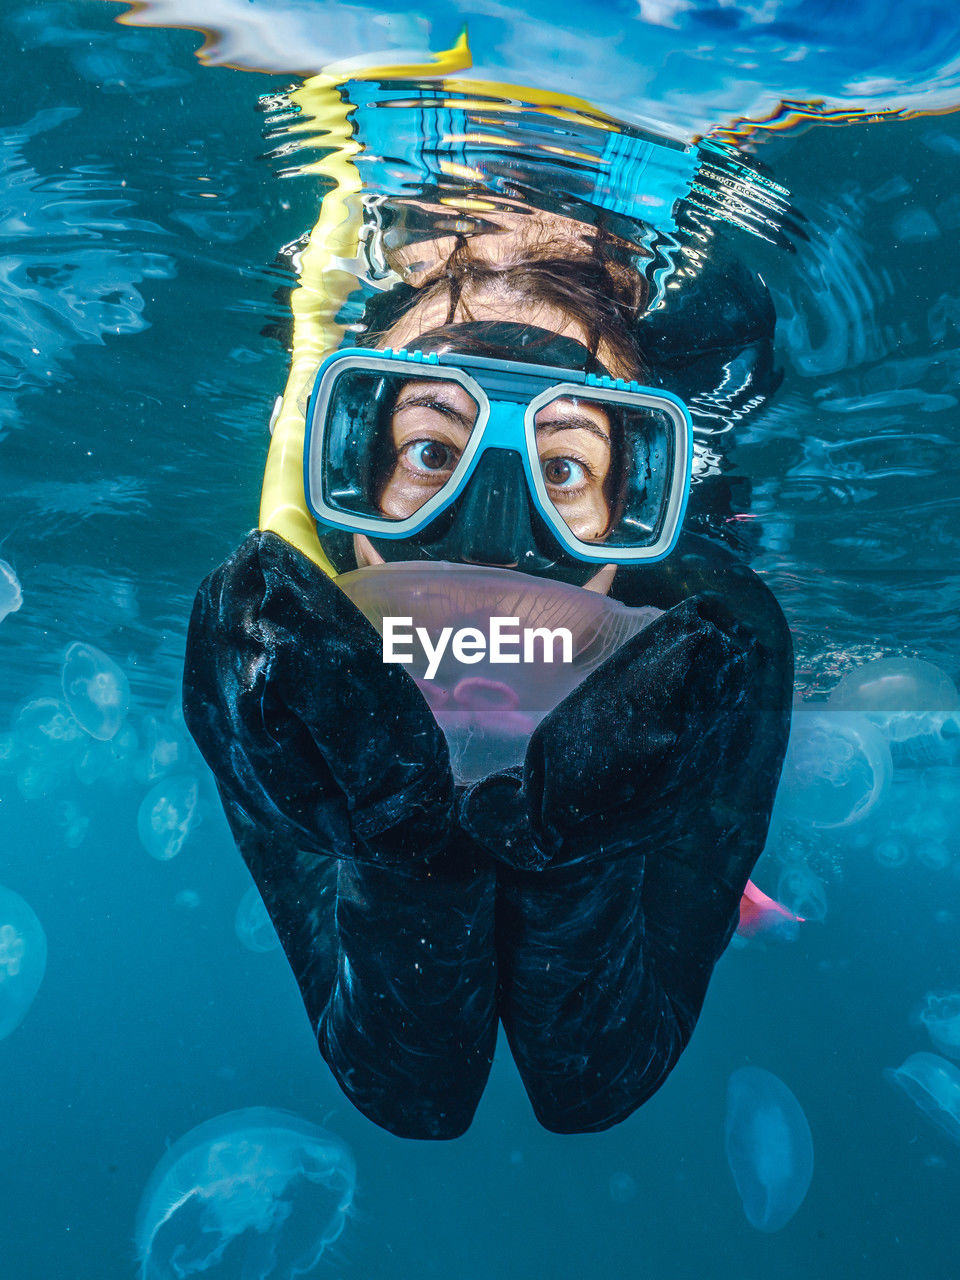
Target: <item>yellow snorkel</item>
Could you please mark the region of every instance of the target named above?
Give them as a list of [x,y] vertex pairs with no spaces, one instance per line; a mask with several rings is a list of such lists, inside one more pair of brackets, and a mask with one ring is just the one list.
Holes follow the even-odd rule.
[[362,213],[359,197],[363,184],[354,160],[362,145],[354,138],[351,118],[352,104],[342,98],[337,87],[347,79],[419,78],[439,76],[472,65],[465,29],[452,49],[436,54],[429,62],[368,68],[358,71],[347,62],[332,65],[289,95],[304,118],[289,131],[314,135],[310,140],[331,149],[328,155],[303,169],[333,180],[334,186],[322,199],[320,215],[303,252],[298,285],[292,294],[293,348],[290,371],[275,423],[262,486],[259,529],[273,531],[304,554],[332,577],[337,575],[320,545],[314,520],[307,508],[303,487],[304,399],[321,360],[340,345],[345,330],[335,319],[357,279],[339,263],[357,257]]

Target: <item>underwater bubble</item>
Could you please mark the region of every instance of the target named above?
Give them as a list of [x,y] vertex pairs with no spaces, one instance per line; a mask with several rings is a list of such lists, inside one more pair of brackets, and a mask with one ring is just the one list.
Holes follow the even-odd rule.
[[827,913],[826,889],[822,880],[804,864],[794,864],[783,869],[778,881],[776,899],[790,912],[808,922],[818,922],[823,920]]
[[199,820],[199,785],[197,779],[189,774],[164,778],[149,792],[140,805],[137,822],[139,838],[147,852],[153,857],[162,861],[170,860],[180,852],[190,832]]
[[951,993],[944,995],[928,993],[923,1007],[920,1012],[920,1019],[925,1026],[932,1042],[938,1051],[953,1059],[960,1061],[960,993]]
[[44,931],[33,910],[22,897],[10,889],[0,886],[0,1039],[5,1038],[20,1024],[37,994],[45,972],[47,955],[47,943]]
[[814,712],[797,711],[794,715],[786,757],[777,795],[777,816],[791,819],[802,826],[819,830],[849,827],[860,822],[876,809],[888,791],[892,772],[890,750],[880,731],[863,716],[841,712]]
[[16,574],[11,565],[4,560],[0,560],[0,622],[10,614],[19,610],[22,604],[22,595],[21,586]]
[[267,1108],[251,1108],[220,1115],[190,1131],[167,1151],[152,1174],[138,1207],[135,1237],[142,1280],[181,1280],[185,1277],[204,1277],[208,1280],[290,1280],[311,1273],[342,1232],[354,1197],[356,1178],[354,1156],[343,1140],[294,1114]]
[[266,908],[256,887],[251,886],[240,901],[235,918],[235,932],[240,942],[251,951],[261,953],[268,952],[279,948],[281,944]]
[[108,655],[91,645],[75,642],[67,648],[62,671],[62,685],[65,699],[76,720],[91,737],[100,740],[109,740],[115,736],[127,715],[129,704],[129,684],[125,673]]
[[920,1052],[910,1055],[899,1069],[886,1068],[883,1075],[889,1082],[902,1089],[915,1104],[955,1142],[960,1143],[960,1070],[944,1058],[928,1052]]
[[725,1137],[726,1155],[748,1222],[760,1231],[777,1232],[794,1216],[804,1199],[812,1179],[814,1155],[812,1137],[804,1112],[790,1089],[775,1075],[761,1068],[745,1067],[732,1072],[728,1085]]

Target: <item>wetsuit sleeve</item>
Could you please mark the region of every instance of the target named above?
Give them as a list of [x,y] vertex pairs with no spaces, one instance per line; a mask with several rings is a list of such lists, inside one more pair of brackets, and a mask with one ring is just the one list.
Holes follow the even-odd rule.
[[529,1096],[542,1123],[559,1132],[598,1130],[620,1121],[660,1087],[691,1037],[715,965],[736,927],[742,890],[763,847],[788,733],[793,664],[781,641],[789,634],[772,620],[764,635],[782,637],[775,652],[760,637],[760,629],[737,622],[717,599],[704,594],[677,604],[609,659],[545,719],[533,736],[523,769],[483,781],[462,798],[463,822],[503,864],[497,931],[502,1019]]
[[383,664],[379,636],[327,576],[272,533],[256,533],[202,585],[190,621],[184,679],[184,711],[188,726],[213,770],[235,838],[276,926],[324,1055],[347,1096],[372,1120],[402,1137],[454,1137],[468,1127],[489,1071],[496,1031],[493,914],[495,878],[488,859],[450,823],[453,786],[444,736],[411,679],[399,665]]

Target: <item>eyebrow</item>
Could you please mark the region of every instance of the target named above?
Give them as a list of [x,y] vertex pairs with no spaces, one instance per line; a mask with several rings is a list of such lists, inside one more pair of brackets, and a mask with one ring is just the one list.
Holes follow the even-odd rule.
[[597,437],[609,446],[611,442],[610,435],[589,418],[575,414],[556,419],[549,419],[545,421],[537,420],[535,424],[536,431],[546,430],[556,432],[567,430],[580,430],[585,431]]
[[466,415],[448,403],[438,397],[436,392],[423,391],[418,393],[402,394],[394,405],[393,414],[408,408],[425,407],[434,409],[466,431],[472,431],[476,420],[476,414]]

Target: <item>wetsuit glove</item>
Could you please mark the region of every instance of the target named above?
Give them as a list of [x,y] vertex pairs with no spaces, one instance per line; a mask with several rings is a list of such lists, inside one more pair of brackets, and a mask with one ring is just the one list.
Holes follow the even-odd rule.
[[[459,797],[462,826],[494,856],[519,870],[544,870],[633,854],[673,851],[681,859],[727,844],[738,828],[754,824],[766,828],[786,738],[788,716],[777,714],[765,729],[762,651],[749,631],[733,620],[716,597],[696,596],[674,606],[613,654],[542,721],[531,737],[523,766],[482,780]],[[742,868],[715,868],[735,895],[740,892]],[[762,742],[767,727],[776,741]]]
[[396,867],[432,856],[446,842],[454,793],[446,742],[424,698],[401,665],[383,663],[380,637],[353,604],[317,566],[273,533],[256,531],[200,587],[190,623],[184,679],[184,709],[187,725],[216,776],[225,801],[277,837],[318,853]]

